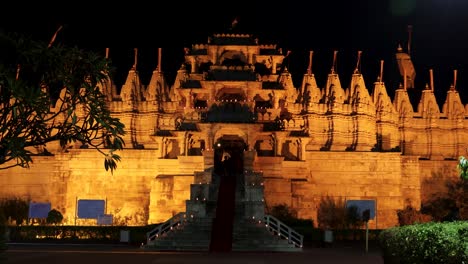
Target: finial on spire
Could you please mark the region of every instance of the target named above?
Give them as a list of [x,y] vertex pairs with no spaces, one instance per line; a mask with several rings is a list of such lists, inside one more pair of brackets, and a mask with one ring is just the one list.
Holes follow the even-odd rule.
[[411,45],[412,29],[412,25],[408,25],[408,39],[407,52],[409,56],[411,53]]
[[456,89],[457,77],[457,71],[455,68],[454,73],[454,81],[453,85],[454,89]]
[[158,48],[158,63],[157,70],[158,72],[162,72],[161,65],[162,52],[162,48]]
[[238,18],[236,17],[235,17],[231,24],[231,28],[229,29],[233,30],[239,22]]
[[17,64],[16,75],[15,81],[16,80],[20,79],[19,78],[20,71],[21,69],[21,65],[19,64]]
[[360,60],[362,52],[363,51],[358,51],[358,57],[356,67],[354,71],[355,74],[359,74],[360,72]]
[[397,51],[398,52],[403,52],[403,50],[401,44],[398,44]]
[[335,74],[336,60],[338,51],[336,49],[334,52],[333,58],[333,62],[331,72],[331,74]]
[[379,76],[380,82],[383,82],[383,72],[384,60],[381,60],[380,63],[380,74]]
[[134,64],[132,68],[134,69],[132,70],[136,70],[137,65],[138,49],[136,48],[134,48]]
[[105,58],[108,59],[109,59],[109,48],[106,48],[105,53]]
[[430,74],[430,88],[433,92],[434,90],[434,86],[433,73],[433,69],[431,69],[429,70]]
[[309,51],[309,64],[307,69],[307,73],[310,74],[312,74],[312,61],[313,51]]
[[407,89],[407,79],[406,68],[403,68],[403,87],[406,92]]

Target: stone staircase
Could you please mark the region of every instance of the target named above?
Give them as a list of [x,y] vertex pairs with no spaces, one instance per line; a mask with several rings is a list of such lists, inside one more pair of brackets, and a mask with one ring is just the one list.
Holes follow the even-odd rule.
[[233,233],[232,251],[266,251],[271,252],[275,251],[282,252],[293,252],[302,251],[302,245],[294,245],[294,242],[290,241],[285,237],[278,233],[266,227],[265,220],[244,219],[236,222]]
[[[212,234],[212,230],[217,233],[216,228],[222,228],[222,221],[228,221],[217,214],[218,207],[218,196],[221,180],[221,175],[211,170],[207,170],[203,172],[195,172],[195,183],[191,185],[191,191],[190,200],[186,200],[186,212],[179,213],[147,234],[147,243],[141,247],[148,250],[165,251],[286,251],[302,251],[302,236],[291,229],[274,217],[265,214],[265,209],[263,191],[263,174],[252,170],[236,170],[241,172],[236,175],[236,182],[234,209],[232,222],[227,224],[232,224],[232,235],[228,237],[222,234],[221,239],[230,239],[231,247],[214,248],[212,239],[220,239],[219,234]],[[215,222],[217,217],[225,220]]]
[[154,239],[148,240],[148,244],[143,247],[146,249],[161,251],[208,251],[210,246],[212,222],[212,218],[207,217],[199,218],[191,218],[190,216],[187,218],[185,213],[180,213],[184,215],[184,219],[165,232],[161,233],[154,237]]

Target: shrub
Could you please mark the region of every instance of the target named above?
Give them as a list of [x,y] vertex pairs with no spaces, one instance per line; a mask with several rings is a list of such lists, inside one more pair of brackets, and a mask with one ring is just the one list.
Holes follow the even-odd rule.
[[392,257],[398,259],[400,264],[412,263],[410,264],[429,263],[441,263],[454,264],[467,263],[468,259],[468,222],[460,222],[440,223],[433,222],[427,223],[410,225],[399,227],[395,227],[384,230],[379,234],[378,240],[383,252],[384,258]]
[[52,209],[48,214],[46,220],[47,223],[50,224],[59,224],[61,223],[63,219],[63,215],[58,211],[56,209]]
[[291,227],[305,226],[309,226],[313,227],[313,220],[311,219],[303,219],[297,218],[297,211],[291,208],[285,204],[281,204],[273,206],[268,213],[273,216],[282,222]]
[[4,215],[4,216],[7,220],[14,221],[16,225],[21,225],[28,218],[29,202],[21,199],[19,198],[10,198],[8,199],[3,199],[0,203],[0,211],[2,211]]
[[429,215],[424,214],[417,210],[412,207],[412,206],[408,205],[405,209],[401,210],[397,210],[397,214],[399,223],[400,226],[411,225],[417,223],[426,223],[432,221],[432,217]]
[[346,221],[346,214],[347,216],[345,202],[342,198],[335,201],[334,197],[326,196],[321,198],[321,201],[318,210],[317,217],[319,228],[326,229],[343,229],[347,226]]

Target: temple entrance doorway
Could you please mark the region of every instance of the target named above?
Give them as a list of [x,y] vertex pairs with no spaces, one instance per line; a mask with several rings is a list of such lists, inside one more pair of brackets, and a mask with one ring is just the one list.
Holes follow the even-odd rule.
[[225,168],[233,174],[238,174],[243,172],[243,154],[247,147],[247,145],[241,137],[236,135],[224,135],[215,142],[214,150],[215,149],[214,161],[215,167],[215,171],[221,174]]

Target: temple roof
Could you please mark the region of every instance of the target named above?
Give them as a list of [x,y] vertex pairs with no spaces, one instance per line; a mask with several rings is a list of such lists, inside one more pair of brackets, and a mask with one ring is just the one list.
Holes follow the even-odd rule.
[[251,35],[247,34],[214,34],[212,38],[210,40],[210,44],[217,45],[258,45],[258,40]]

